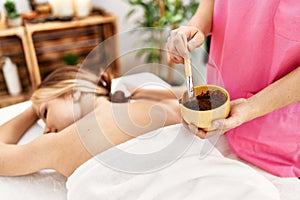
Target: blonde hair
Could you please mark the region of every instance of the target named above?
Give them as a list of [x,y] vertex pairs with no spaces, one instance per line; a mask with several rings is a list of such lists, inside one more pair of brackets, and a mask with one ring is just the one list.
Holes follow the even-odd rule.
[[109,96],[111,89],[111,76],[108,70],[104,71],[99,77],[92,73],[86,70],[80,68],[78,67],[66,66],[55,69],[51,74],[46,77],[34,92],[31,97],[31,99],[34,104],[38,104],[47,101],[60,97],[68,93],[76,91],[91,93],[93,93],[98,96]]

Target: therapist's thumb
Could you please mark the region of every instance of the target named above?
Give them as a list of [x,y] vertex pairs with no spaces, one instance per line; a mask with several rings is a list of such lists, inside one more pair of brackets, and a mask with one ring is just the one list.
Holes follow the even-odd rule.
[[204,41],[205,38],[203,33],[198,31],[188,42],[188,49],[190,52],[194,50],[196,48],[202,45]]
[[225,120],[224,119],[220,119],[218,120],[214,120],[211,125],[211,128],[214,129],[223,129],[224,128],[224,124]]

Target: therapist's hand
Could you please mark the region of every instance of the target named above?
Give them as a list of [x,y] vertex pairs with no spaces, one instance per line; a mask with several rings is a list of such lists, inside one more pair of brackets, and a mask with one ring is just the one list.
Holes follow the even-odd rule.
[[249,119],[248,115],[250,112],[251,107],[247,104],[247,100],[243,98],[239,98],[241,99],[232,100],[230,104],[231,108],[230,114],[228,118],[216,120],[212,122],[212,126],[215,130],[210,131],[206,131],[197,127],[196,126],[192,124],[187,124],[183,119],[182,121],[183,125],[193,133],[200,137],[202,139],[203,139],[216,135],[220,134],[224,134],[227,131],[240,125],[244,123]]
[[[202,45],[204,41],[205,37],[203,33],[197,28],[193,26],[182,26],[177,29],[172,30],[168,39],[166,47],[167,48],[168,62],[171,63],[183,63],[184,61],[183,57],[184,58],[189,58],[189,52],[193,51],[196,48]],[[187,41],[187,46],[184,40],[184,36]]]

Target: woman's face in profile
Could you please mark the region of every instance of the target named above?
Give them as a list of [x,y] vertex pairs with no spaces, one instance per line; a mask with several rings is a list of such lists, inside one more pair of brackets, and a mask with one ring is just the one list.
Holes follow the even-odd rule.
[[71,97],[59,97],[61,98],[56,98],[52,100],[47,101],[35,106],[36,111],[38,115],[45,123],[45,125],[44,134],[51,133],[59,132],[60,131],[75,122],[74,121],[73,101]]

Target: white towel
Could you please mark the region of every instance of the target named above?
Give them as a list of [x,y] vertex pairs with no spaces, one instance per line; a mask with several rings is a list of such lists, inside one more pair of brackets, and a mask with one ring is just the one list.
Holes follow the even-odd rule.
[[111,89],[112,94],[118,90],[124,91],[125,97],[129,97],[130,96],[132,92],[138,88],[151,89],[164,89],[166,90],[171,89],[171,85],[166,82],[156,75],[149,72],[142,72],[140,73],[127,75],[122,77],[113,79]]
[[234,200],[249,199],[280,200],[279,195],[277,190],[274,185],[256,171],[241,162],[235,161],[222,157],[220,153],[206,140],[201,140],[195,137],[184,129],[181,124],[178,124],[160,129],[149,133],[141,137],[127,142],[98,155],[80,166],[69,178],[67,182],[68,194],[68,199],[73,200],[120,199],[124,200],[173,199],[199,199],[210,200],[223,199]]

